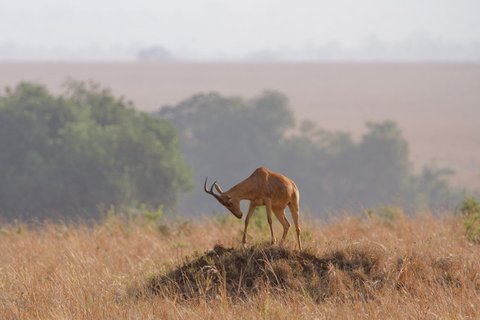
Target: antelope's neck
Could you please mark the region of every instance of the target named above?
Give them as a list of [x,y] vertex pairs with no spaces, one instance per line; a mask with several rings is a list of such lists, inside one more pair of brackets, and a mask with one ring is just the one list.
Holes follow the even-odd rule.
[[244,200],[252,200],[256,198],[257,196],[258,195],[245,185],[245,184],[240,183],[234,186],[226,192],[228,194],[235,198],[238,198]]

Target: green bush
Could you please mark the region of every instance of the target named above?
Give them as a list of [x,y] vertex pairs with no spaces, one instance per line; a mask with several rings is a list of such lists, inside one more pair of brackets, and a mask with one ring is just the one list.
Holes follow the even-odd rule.
[[473,197],[466,197],[463,201],[459,209],[461,213],[463,226],[464,226],[466,235],[469,241],[476,243],[480,243],[480,203]]

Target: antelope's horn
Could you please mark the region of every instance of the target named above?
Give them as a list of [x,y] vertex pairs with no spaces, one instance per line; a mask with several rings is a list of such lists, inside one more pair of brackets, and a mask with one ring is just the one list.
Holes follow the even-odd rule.
[[207,183],[208,177],[206,177],[204,185],[204,191],[209,194],[213,196],[218,200],[220,201],[220,197],[214,193],[213,189],[217,182],[217,181],[214,182],[211,187],[209,191],[207,188]]

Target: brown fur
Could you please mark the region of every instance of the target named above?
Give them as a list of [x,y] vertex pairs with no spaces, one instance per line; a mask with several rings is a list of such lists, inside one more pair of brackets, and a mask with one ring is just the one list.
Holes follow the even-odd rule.
[[[228,209],[238,218],[242,218],[243,214],[240,208],[240,200],[251,200],[245,221],[245,225],[242,242],[245,246],[246,240],[246,236],[249,220],[256,207],[262,205],[266,206],[267,217],[271,232],[272,244],[276,244],[276,239],[273,233],[272,222],[272,211],[283,226],[283,233],[281,243],[286,239],[290,224],[285,215],[285,208],[288,206],[290,210],[296,230],[297,240],[299,249],[302,249],[300,237],[299,218],[299,192],[297,187],[293,181],[282,174],[274,172],[264,167],[258,168],[246,179],[224,192],[216,182],[212,186],[209,192],[206,188],[206,180],[204,188],[207,193],[211,194],[224,206]],[[219,195],[212,193],[214,186]]]

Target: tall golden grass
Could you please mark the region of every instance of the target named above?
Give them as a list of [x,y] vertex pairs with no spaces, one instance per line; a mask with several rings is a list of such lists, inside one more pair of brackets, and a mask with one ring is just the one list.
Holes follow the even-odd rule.
[[[2,224],[0,230],[0,319],[222,319],[227,318],[260,319],[480,319],[480,246],[467,242],[461,222],[454,216],[435,217],[425,214],[411,218],[400,215],[385,218],[380,216],[346,216],[325,222],[303,219],[303,240],[308,254],[323,260],[335,253],[345,256],[354,254],[375,255],[375,279],[382,284],[377,286],[362,269],[345,271],[332,261],[319,283],[329,287],[321,290],[329,293],[319,299],[297,285],[293,290],[287,285],[280,289],[267,286],[246,295],[230,295],[221,289],[216,296],[199,295],[193,299],[182,299],[178,296],[161,294],[133,295],[132,290],[142,289],[151,278],[167,274],[183,264],[202,256],[216,245],[235,248],[236,252],[250,252],[240,249],[242,223],[227,216],[194,220],[152,221],[111,217],[97,224],[46,223],[31,225],[16,223]],[[248,241],[262,250],[268,249],[269,232],[259,218],[250,228]],[[365,280],[366,295],[356,294],[351,278],[352,273]],[[296,255],[294,238],[291,232],[285,249],[288,255]],[[279,262],[276,269],[295,278],[295,272],[284,262]],[[280,233],[280,224],[275,224],[276,232]]]

